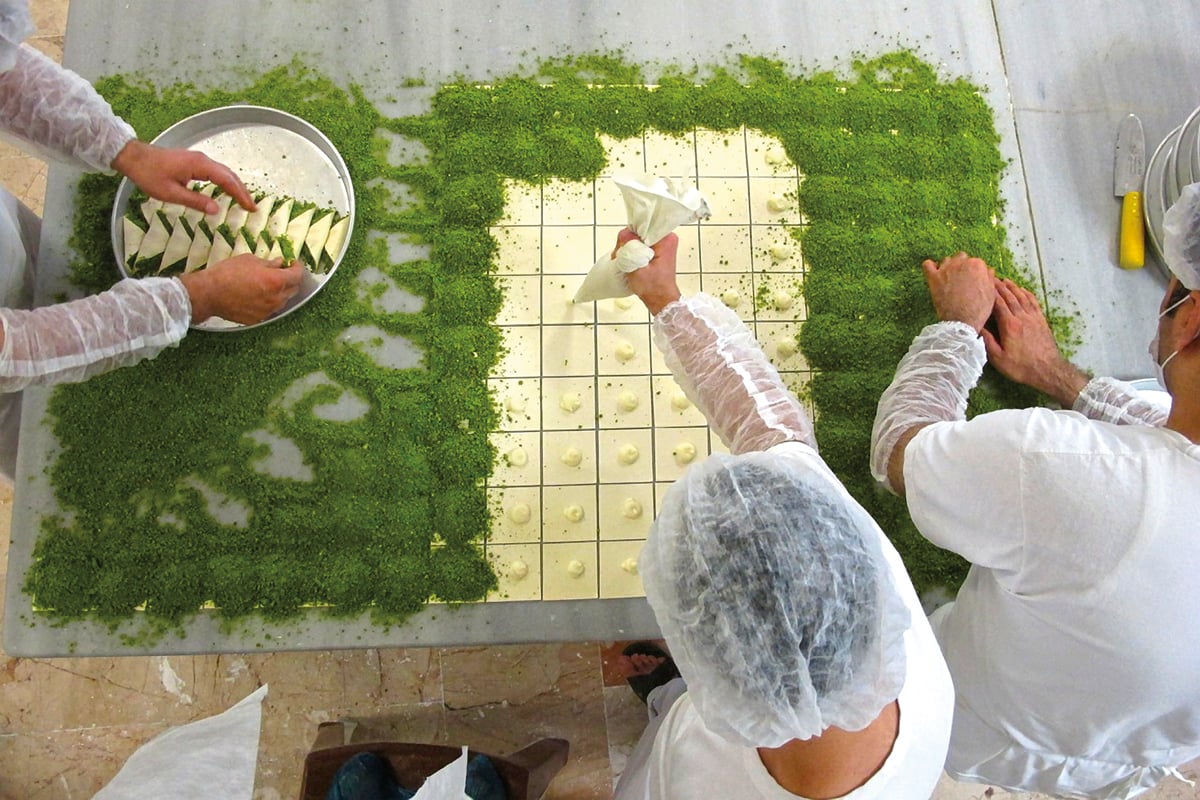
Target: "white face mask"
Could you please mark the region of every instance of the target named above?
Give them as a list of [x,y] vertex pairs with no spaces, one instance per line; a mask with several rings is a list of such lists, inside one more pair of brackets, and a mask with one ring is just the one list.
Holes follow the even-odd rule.
[[1155,377],[1161,387],[1166,388],[1165,376],[1164,371],[1166,366],[1181,350],[1176,350],[1159,364],[1158,357],[1160,338],[1158,330],[1159,324],[1165,316],[1191,297],[1189,293],[1159,314],[1156,323],[1156,330],[1149,346],[1149,354],[1155,366]]

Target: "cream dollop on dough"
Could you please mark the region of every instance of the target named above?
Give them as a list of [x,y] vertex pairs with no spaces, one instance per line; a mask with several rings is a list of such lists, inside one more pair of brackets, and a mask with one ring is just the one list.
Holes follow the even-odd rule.
[[643,508],[641,503],[635,498],[630,497],[624,500],[622,504],[622,515],[629,519],[636,519],[641,517],[643,513]]
[[690,442],[682,442],[675,447],[673,453],[676,462],[680,464],[686,464],[690,463],[695,459],[697,451],[695,445]]
[[785,211],[792,207],[792,203],[783,195],[776,194],[771,196],[767,201],[767,205],[769,210],[776,213]]
[[508,515],[511,520],[518,524],[527,524],[531,519],[532,514],[531,507],[526,503],[520,502],[513,505],[509,510]]
[[639,400],[637,394],[631,391],[626,390],[621,392],[617,398],[617,405],[620,410],[624,412],[630,412],[636,409],[639,404]]

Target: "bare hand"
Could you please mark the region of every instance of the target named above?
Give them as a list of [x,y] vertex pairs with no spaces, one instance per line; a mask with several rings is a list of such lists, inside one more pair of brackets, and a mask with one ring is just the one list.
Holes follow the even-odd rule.
[[[670,303],[680,298],[681,294],[676,281],[676,261],[678,245],[678,238],[673,232],[651,247],[655,254],[649,265],[625,274],[628,286],[645,304],[651,315],[655,315]],[[624,229],[618,233],[617,244],[613,252],[614,259],[617,250],[627,242],[639,238],[632,230]]]
[[162,148],[133,139],[124,147],[113,161],[112,166],[127,177],[149,195],[165,202],[177,203],[207,213],[215,213],[218,208],[214,200],[188,188],[191,181],[211,181],[230,194],[239,205],[252,212],[256,207],[252,197],[237,175],[227,167],[197,151]]
[[1087,375],[1073,366],[1061,355],[1046,318],[1034,293],[1017,285],[1010,280],[998,280],[994,281],[996,299],[994,311],[998,336],[985,329],[981,332],[990,362],[1003,374],[1012,380],[1032,387],[1053,397],[1066,407],[1071,405],[1088,380]]
[[935,309],[941,321],[958,321],[968,324],[977,331],[981,331],[992,313],[996,295],[993,287],[994,271],[981,259],[960,252],[937,263],[927,259],[922,265]]
[[286,269],[282,268],[282,259],[264,260],[249,254],[243,254],[218,263],[209,268],[179,276],[191,298],[193,323],[201,322],[214,315],[239,324],[255,324],[280,311],[299,289],[306,269],[296,260]]

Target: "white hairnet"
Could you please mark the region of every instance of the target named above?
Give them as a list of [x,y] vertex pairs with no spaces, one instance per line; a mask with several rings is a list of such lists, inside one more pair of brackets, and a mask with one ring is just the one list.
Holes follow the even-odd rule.
[[758,452],[735,456],[716,454],[691,469],[669,491],[639,561],[646,594],[700,716],[708,728],[729,741],[749,747],[777,747],[790,740],[812,738],[831,726],[860,731],[897,697],[906,675],[903,635],[912,620],[892,581],[874,521],[833,479],[800,459],[777,453]]
[[1176,201],[1165,214],[1163,220],[1164,258],[1169,269],[1188,290],[1200,289],[1200,183],[1194,183],[1185,187]]
[[31,19],[28,0],[0,0],[0,73],[12,68],[16,62],[19,44],[34,32],[35,27]]

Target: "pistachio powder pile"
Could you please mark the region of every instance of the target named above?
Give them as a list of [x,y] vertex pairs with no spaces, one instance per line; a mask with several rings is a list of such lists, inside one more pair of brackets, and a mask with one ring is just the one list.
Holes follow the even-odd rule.
[[[700,74],[667,68],[650,89],[641,70],[616,58],[594,56],[543,63],[529,73],[477,86],[464,82],[439,88],[428,116],[386,119],[362,97],[297,64],[273,71],[238,91],[156,86],[117,76],[99,81],[98,88],[145,139],[198,110],[244,102],[279,108],[304,118],[330,137],[349,165],[358,194],[355,233],[337,275],[302,310],[270,325],[232,335],[192,335],[154,360],[55,390],[49,416],[63,450],[52,466],[51,483],[64,515],[45,517],[25,587],[40,610],[60,620],[93,617],[115,624],[137,615],[149,633],[177,625],[208,604],[227,620],[294,617],[308,603],[340,616],[370,610],[379,623],[397,623],[432,600],[479,601],[497,583],[480,549],[490,525],[484,484],[496,456],[487,439],[498,419],[485,381],[502,352],[494,319],[502,300],[491,271],[496,244],[487,230],[504,212],[504,180],[592,180],[606,164],[598,133],[624,139],[652,128],[669,133],[748,126],[777,137],[805,176],[798,199],[809,224],[797,232],[808,271],[803,288],[810,314],[798,341],[817,374],[811,384],[819,445],[826,462],[894,539],[919,589],[958,586],[966,564],[920,539],[900,501],[881,492],[868,476],[868,442],[876,402],[915,333],[934,318],[918,264],[962,249],[983,257],[1003,276],[1024,282],[1007,250],[999,190],[1002,160],[990,110],[970,83],[938,80],[933,68],[906,52],[855,65],[853,77],[793,74],[781,63],[754,57]],[[87,175],[79,186],[73,281],[86,291],[103,290],[118,278],[108,243],[108,221],[117,182]],[[407,338],[424,350],[424,368],[387,370],[338,335],[362,324]],[[245,434],[264,429],[296,443],[313,474],[310,482],[271,477],[255,469],[265,449]],[[418,313],[381,311],[356,277],[369,266],[428,301]],[[972,396],[970,413],[1035,402],[1036,398],[990,374]],[[253,510],[246,525],[223,524],[209,515],[196,480]],[[385,241],[366,242],[368,230],[396,233],[430,248],[425,260],[390,264]],[[421,163],[388,164],[380,129],[421,141],[430,153]],[[367,402],[371,411],[350,422],[330,422],[313,412],[345,392]],[[331,378],[290,406],[279,402],[288,386],[319,371]],[[398,205],[383,186],[403,183],[417,199]]]

